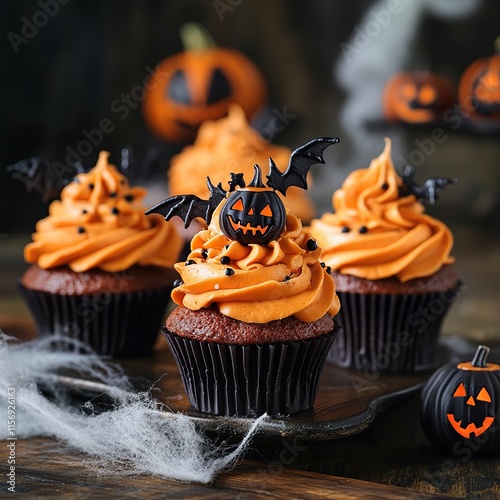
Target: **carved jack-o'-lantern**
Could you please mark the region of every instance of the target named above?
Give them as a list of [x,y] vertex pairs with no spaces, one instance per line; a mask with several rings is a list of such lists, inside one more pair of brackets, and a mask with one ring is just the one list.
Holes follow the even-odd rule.
[[146,121],[153,132],[161,138],[173,143],[188,143],[194,140],[199,127],[205,120],[216,120],[226,115],[230,104],[235,103],[239,104],[249,118],[266,103],[267,95],[265,81],[260,71],[248,58],[238,51],[224,48],[209,46],[197,43],[196,47],[187,41],[184,45],[191,45],[191,49],[169,57],[160,62],[146,87],[147,92],[143,104],[143,110]]
[[458,94],[459,100],[463,108],[474,116],[500,117],[500,53],[490,57],[473,62],[465,71],[460,80]]
[[276,238],[283,231],[286,218],[286,211],[282,201],[273,188],[267,188],[262,184],[260,168],[256,164],[254,177],[248,186],[237,190],[230,194],[220,213],[219,224],[223,233],[230,238],[244,245],[253,244],[264,244]]
[[500,453],[500,436],[496,436],[498,428],[498,412],[500,401],[500,365],[485,362],[489,349],[485,346],[479,346],[472,361],[465,363],[451,363],[441,368],[429,379],[422,393],[422,425],[427,436],[435,445],[445,450],[457,453],[466,446],[471,455],[491,455]]
[[453,85],[449,79],[443,76],[431,73],[417,72],[408,72],[395,75],[387,82],[383,96],[383,109],[385,117],[390,121],[398,121],[417,124],[430,122],[442,119],[443,112],[453,105],[454,97]]

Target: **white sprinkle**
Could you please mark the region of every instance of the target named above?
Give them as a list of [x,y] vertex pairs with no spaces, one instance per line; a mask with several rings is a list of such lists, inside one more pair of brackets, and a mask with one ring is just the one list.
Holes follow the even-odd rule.
[[215,284],[214,287],[214,289],[218,290],[220,287],[220,285],[219,284]]

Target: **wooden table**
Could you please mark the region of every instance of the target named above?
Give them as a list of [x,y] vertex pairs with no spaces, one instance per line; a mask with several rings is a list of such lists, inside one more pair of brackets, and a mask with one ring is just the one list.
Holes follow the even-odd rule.
[[[235,498],[239,499],[274,498],[500,498],[500,459],[464,459],[442,455],[426,440],[419,423],[419,399],[416,393],[395,406],[385,409],[362,431],[354,435],[328,440],[256,437],[242,462],[229,472],[223,473],[209,486],[145,477],[112,478],[97,475],[83,464],[80,454],[51,439],[39,438],[18,441],[17,448],[16,491],[24,498],[62,497],[67,498]],[[500,297],[498,256],[500,248],[500,241],[473,229],[463,229],[462,241],[468,242],[456,250],[459,272],[468,287],[452,309],[445,323],[445,332],[473,342],[486,342],[497,348],[500,335],[498,323],[498,305]],[[34,335],[33,325],[15,289],[15,280],[22,270],[23,265],[19,258],[19,248],[22,237],[12,242],[4,241],[0,250],[0,327],[7,333],[24,338]],[[0,498],[6,497],[7,447],[0,446]],[[154,359],[170,356],[160,337]],[[152,359],[136,360],[136,367],[149,366]],[[283,449],[294,453],[283,454]]]

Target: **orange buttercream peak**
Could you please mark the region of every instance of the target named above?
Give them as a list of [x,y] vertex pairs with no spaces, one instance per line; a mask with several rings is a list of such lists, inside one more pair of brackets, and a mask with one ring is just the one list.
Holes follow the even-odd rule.
[[134,265],[152,265],[171,268],[177,258],[183,242],[172,224],[164,222],[161,216],[148,217],[144,213],[146,209],[142,202],[147,190],[143,188],[130,186],[127,178],[108,162],[109,152],[103,151],[99,155],[96,166],[89,171],[80,174],[61,191],[61,199],[53,202],[49,208],[49,216],[38,222],[32,242],[25,247],[25,260],[46,269],[65,265],[77,273],[97,268],[112,272],[125,270]]
[[94,168],[99,169],[105,168],[109,166],[111,166],[108,161],[110,154],[108,151],[101,151],[99,154],[97,162]]
[[370,162],[370,166],[350,173],[341,187],[333,193],[334,213],[328,213],[312,221],[310,231],[323,249],[322,258],[327,265],[341,273],[372,280],[395,276],[402,282],[415,278],[429,276],[454,259],[450,256],[453,240],[450,230],[441,222],[425,214],[425,208],[414,195],[401,196],[399,187],[404,183],[396,171],[391,158],[391,141],[386,137],[384,151]]

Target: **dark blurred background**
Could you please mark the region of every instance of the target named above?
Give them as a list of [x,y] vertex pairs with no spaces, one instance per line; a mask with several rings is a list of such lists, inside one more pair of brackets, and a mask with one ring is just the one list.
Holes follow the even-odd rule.
[[[143,119],[140,101],[124,120],[112,111],[112,102],[144,81],[148,67],[154,68],[161,59],[183,50],[178,28],[188,20],[204,24],[219,46],[239,49],[257,64],[267,80],[270,95],[268,113],[280,111],[292,116],[272,141],[293,148],[318,135],[339,135],[342,144],[326,152],[330,169],[313,168],[314,185],[310,188],[318,213],[331,208],[331,195],[351,169],[368,166],[370,159],[382,152],[384,135],[393,138],[393,160],[401,167],[430,135],[433,129],[398,126],[365,126],[381,117],[381,95],[385,81],[400,70],[427,70],[447,75],[457,87],[461,73],[473,60],[494,54],[493,42],[500,33],[500,3],[489,0],[362,0],[344,1],[252,0],[160,0],[88,2],[77,0],[6,1],[0,4],[2,80],[0,171],[0,234],[31,232],[36,221],[47,213],[47,205],[36,192],[27,193],[24,185],[6,172],[6,166],[28,156],[42,156],[64,163],[69,150],[85,138],[82,131],[96,129],[103,118],[110,118],[115,128],[82,160],[85,168],[93,167],[100,149],[110,150],[112,162],[119,162],[121,148],[129,144],[140,159],[157,143]],[[417,179],[421,181],[432,174],[459,178],[459,184],[448,188],[430,212],[446,219],[453,226],[454,220],[498,231],[500,216],[500,145],[498,133],[473,133],[460,128],[447,131],[446,141],[434,145],[432,152],[412,156],[418,159]],[[162,172],[136,172],[137,181],[163,186],[166,175]]]

